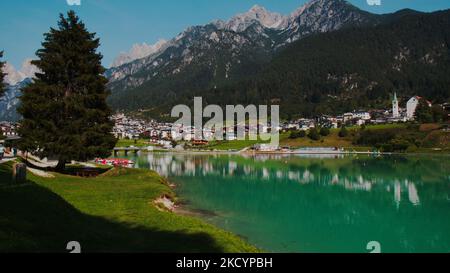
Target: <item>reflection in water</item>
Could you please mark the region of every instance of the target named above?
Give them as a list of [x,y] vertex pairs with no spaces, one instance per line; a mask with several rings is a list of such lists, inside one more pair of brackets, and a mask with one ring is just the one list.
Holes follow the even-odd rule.
[[421,204],[420,203],[420,199],[419,198],[417,189],[414,183],[406,181],[406,182],[408,186],[408,194],[409,200],[412,204],[417,205]]
[[283,252],[364,252],[368,241],[379,241],[386,252],[450,252],[450,162],[447,157],[410,157],[322,156],[263,155],[253,156],[166,154],[150,153],[135,156],[136,167],[151,169],[167,177],[177,185],[177,193],[191,208],[216,212],[217,216],[208,218],[212,223],[246,237],[252,243],[268,251]]
[[[420,205],[420,197],[415,182],[404,178],[401,183],[401,178],[404,174],[399,175],[398,179],[392,180],[392,176],[383,177],[378,175],[375,177],[363,174],[366,166],[367,162],[363,163],[357,173],[341,168],[333,171],[332,169],[328,170],[316,164],[311,164],[304,166],[300,166],[291,165],[287,171],[268,167],[254,163],[271,161],[286,165],[291,161],[293,156],[283,155],[262,155],[242,157],[241,164],[233,160],[233,156],[213,155],[215,156],[195,155],[169,154],[158,154],[150,153],[143,156],[138,158],[136,168],[148,168],[157,172],[165,177],[182,176],[221,176],[228,177],[238,175],[244,175],[249,178],[263,180],[293,181],[302,184],[317,183],[323,186],[340,186],[348,190],[371,192],[375,186],[383,188],[389,193],[393,187],[393,198],[398,206],[402,201],[402,194],[405,193],[409,196],[404,201],[408,200],[412,205]],[[295,156],[303,159],[345,159],[344,155],[309,155],[307,156]],[[366,160],[375,161],[380,159],[374,159],[366,158]],[[226,156],[228,159],[224,164],[223,160]]]

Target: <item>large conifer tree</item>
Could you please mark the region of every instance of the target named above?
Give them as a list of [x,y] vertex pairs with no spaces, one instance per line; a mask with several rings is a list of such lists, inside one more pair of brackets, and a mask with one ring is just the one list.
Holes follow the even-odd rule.
[[17,111],[23,116],[19,132],[22,138],[21,149],[33,153],[42,158],[46,157],[58,159],[58,170],[64,169],[67,162],[71,160],[83,161],[95,158],[109,156],[115,144],[115,139],[111,133],[114,124],[110,119],[111,111],[106,102],[109,93],[106,88],[107,79],[103,76],[104,70],[101,64],[102,55],[96,52],[100,44],[94,33],[89,33],[84,24],[77,16],[74,11],[69,11],[66,18],[62,13],[57,28],[51,28],[49,33],[44,34],[45,39],[42,44],[43,48],[37,51],[38,60],[31,62],[41,70],[35,77],[34,82],[22,90],[21,103]]
[[3,56],[3,51],[0,51],[0,99],[3,95],[5,90],[3,89],[5,88],[4,81],[5,73],[4,75],[3,70],[4,62],[1,61],[1,59]]

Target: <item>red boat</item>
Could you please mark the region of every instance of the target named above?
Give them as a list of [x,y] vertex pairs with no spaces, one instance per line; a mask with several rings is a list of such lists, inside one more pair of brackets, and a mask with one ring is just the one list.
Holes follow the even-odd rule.
[[134,162],[132,160],[124,159],[103,159],[97,158],[95,161],[95,163],[103,165],[107,165],[117,167],[132,167],[134,166]]

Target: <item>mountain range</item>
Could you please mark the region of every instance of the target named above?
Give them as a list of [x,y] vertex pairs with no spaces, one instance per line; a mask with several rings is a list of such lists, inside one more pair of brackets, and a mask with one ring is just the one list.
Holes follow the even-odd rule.
[[[246,71],[245,75],[253,74],[260,69],[261,65],[269,61],[274,53],[279,49],[286,45],[316,33],[328,32],[348,27],[379,24],[385,16],[377,16],[358,9],[344,0],[313,0],[298,9],[288,16],[270,12],[259,6],[254,6],[246,13],[237,15],[228,21],[215,21],[203,26],[195,26],[187,29],[179,35],[166,43],[155,52],[143,58],[110,69],[107,73],[113,94],[111,102],[115,107],[115,100],[121,100],[117,94],[134,92],[134,89],[139,89],[150,95],[155,90],[165,89],[168,96],[176,96],[179,88],[194,85],[192,88],[204,88],[239,79],[243,76],[242,71]],[[167,85],[166,79],[170,79],[173,83]],[[130,107],[148,106],[136,104]],[[181,82],[181,87],[176,83]]]
[[4,95],[0,100],[0,121],[19,121],[20,117],[16,110],[19,103],[19,97],[21,94],[21,89],[31,83],[31,78],[27,78],[23,80],[12,85],[7,83],[6,88]]
[[[260,6],[254,6],[248,12],[237,15],[227,21],[217,20],[204,25],[190,27],[172,39],[158,41],[155,45],[137,44],[128,52],[121,53],[105,73],[111,94],[108,100],[113,109],[141,113],[146,116],[158,119],[165,119],[173,106],[180,103],[191,104],[194,96],[204,96],[205,103],[226,104],[251,103],[280,104],[284,117],[309,116],[319,113],[335,113],[352,109],[382,106],[389,100],[390,93],[396,91],[400,96],[421,95],[437,101],[448,100],[450,85],[444,73],[449,72],[449,11],[422,13],[411,10],[402,10],[391,14],[377,15],[361,10],[344,0],[313,0],[287,15],[271,12]],[[0,120],[3,111],[0,103]]]
[[19,103],[19,97],[21,93],[21,89],[31,82],[31,79],[38,70],[35,66],[31,64],[31,59],[28,59],[23,62],[22,67],[18,70],[10,63],[6,62],[3,68],[4,73],[6,73],[5,82],[6,88],[4,96],[0,98],[0,120],[15,121],[19,120],[19,116],[16,111],[17,107]]
[[[331,80],[353,82],[359,71],[347,64],[352,58],[352,51],[330,50],[330,56],[321,56],[317,49],[331,42],[328,37],[334,37],[330,47],[337,46],[346,35],[350,38],[343,42],[350,46],[367,43],[365,32],[372,33],[382,39],[398,42],[389,58],[402,58],[417,45],[413,44],[407,49],[401,47],[401,41],[395,37],[396,26],[402,26],[401,33],[408,32],[405,38],[416,35],[427,39],[422,25],[408,24],[403,22],[438,16],[437,13],[428,14],[410,10],[402,10],[392,14],[376,15],[359,9],[344,0],[313,0],[286,16],[271,12],[259,6],[252,7],[247,13],[239,14],[227,21],[214,21],[206,25],[190,27],[173,39],[168,41],[157,51],[147,56],[108,70],[109,86],[112,92],[108,102],[117,110],[139,111],[155,118],[164,118],[174,105],[181,103],[190,104],[194,96],[202,96],[207,99],[207,103],[271,103],[271,101],[281,101],[281,111],[288,115],[312,115],[320,111],[328,113],[344,110],[351,110],[350,107],[369,106],[386,102],[387,94],[395,89],[395,84],[378,84],[378,81],[385,83],[386,79],[378,79],[374,76],[358,80],[364,82],[357,86],[332,84]],[[316,67],[321,64],[330,67],[341,66],[350,71],[335,74],[331,73],[325,78],[318,74],[313,78],[304,76],[315,72],[308,67]],[[442,41],[444,45],[443,50],[449,49],[445,42],[446,34],[442,29],[448,25],[442,24],[434,32],[442,35],[436,38],[436,42]],[[367,104],[349,103],[346,97],[362,96],[362,93],[371,99],[362,100]],[[415,92],[424,95],[420,88],[411,89],[400,88],[398,93],[406,95]],[[340,55],[338,63],[330,63],[329,58],[334,54]],[[395,60],[383,57],[383,67],[387,67]],[[290,56],[303,58],[302,63],[290,62]],[[325,102],[349,107],[324,107]],[[266,72],[276,64],[281,72]],[[374,46],[384,46],[381,40],[373,40]],[[366,51],[367,56],[378,57],[372,52]],[[441,94],[439,99],[447,98],[449,94]],[[371,66],[362,63],[360,70]],[[367,88],[376,90],[372,93],[366,92]],[[272,76],[274,80],[268,83],[268,76]],[[370,80],[373,88],[364,83]],[[326,99],[317,101],[330,96],[336,101]],[[376,73],[389,73],[385,69]],[[449,13],[445,13],[439,17],[446,17]],[[403,79],[411,76],[399,75]],[[313,46],[310,42],[318,40]],[[445,58],[449,52],[442,53]],[[329,68],[321,66],[322,71]],[[310,63],[312,57],[318,57]],[[282,58],[285,64],[279,64]],[[304,58],[310,59],[307,63]]]
[[291,44],[275,55],[261,70],[257,75],[218,88],[198,92],[208,103],[232,104],[238,101],[244,104],[279,104],[284,117],[288,119],[299,117],[311,117],[322,114],[341,114],[345,112],[362,109],[390,109],[393,94],[397,93],[400,98],[401,107],[406,107],[406,101],[417,95],[436,103],[448,102],[450,95],[450,25],[450,10],[424,14],[406,10],[395,14],[392,21],[370,27],[343,29],[329,33],[323,33],[308,37]]
[[122,52],[113,62],[111,66],[112,67],[118,67],[124,64],[126,64],[138,59],[140,59],[158,52],[158,51],[162,50],[167,43],[167,41],[163,39],[162,39],[157,42],[157,43],[153,45],[149,45],[145,43],[132,45],[133,46],[129,52]]

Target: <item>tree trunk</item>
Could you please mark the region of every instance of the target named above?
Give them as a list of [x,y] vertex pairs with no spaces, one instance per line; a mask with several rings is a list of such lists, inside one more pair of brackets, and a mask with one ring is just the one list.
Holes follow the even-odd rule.
[[56,170],[59,171],[64,171],[66,166],[66,160],[64,159],[59,159],[58,163],[56,167]]

